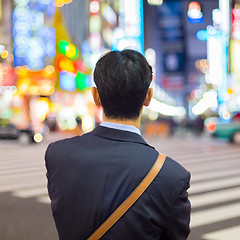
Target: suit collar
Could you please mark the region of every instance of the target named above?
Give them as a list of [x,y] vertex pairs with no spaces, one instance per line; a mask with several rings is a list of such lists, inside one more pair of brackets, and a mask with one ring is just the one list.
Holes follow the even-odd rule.
[[131,142],[147,145],[148,146],[153,148],[155,148],[146,143],[146,142],[140,134],[139,136],[139,134],[127,131],[115,129],[101,126],[98,126],[90,133],[98,136],[101,137],[118,141]]
[[133,132],[138,134],[141,135],[141,133],[139,129],[132,125],[123,124],[112,122],[103,122],[99,125],[101,126],[115,129],[127,131]]

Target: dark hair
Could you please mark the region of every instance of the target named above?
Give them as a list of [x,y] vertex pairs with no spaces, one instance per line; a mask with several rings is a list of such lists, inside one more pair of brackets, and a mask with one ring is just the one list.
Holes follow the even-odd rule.
[[97,87],[104,113],[108,118],[117,119],[136,119],[139,115],[152,79],[152,69],[142,54],[133,50],[125,50],[121,51],[111,51],[104,55],[97,63],[94,72],[94,81]]

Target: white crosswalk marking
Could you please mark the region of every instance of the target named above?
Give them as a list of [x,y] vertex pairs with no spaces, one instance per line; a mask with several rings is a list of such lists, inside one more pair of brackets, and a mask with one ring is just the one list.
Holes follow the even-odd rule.
[[226,205],[228,206],[219,207],[211,209],[204,210],[199,212],[193,213],[191,217],[192,221],[191,222],[191,227],[197,227],[220,221],[229,219],[237,217],[240,217],[240,203],[235,203],[237,204]]
[[31,197],[35,197],[45,195],[47,195],[47,191],[46,187],[40,187],[42,188],[38,188],[30,189],[16,192],[15,191],[13,195],[19,197],[24,197],[22,198]]
[[18,168],[12,169],[1,169],[1,176],[5,174],[14,174],[26,172],[33,171],[37,171],[42,170],[42,166],[38,166],[40,167],[36,166],[36,167],[34,166],[32,167],[27,167],[29,168],[24,167],[23,169]]
[[224,189],[226,190],[220,190],[216,192],[212,192],[198,195],[192,196],[190,196],[190,200],[193,208],[195,208],[205,206],[207,205],[220,203],[225,201],[236,200],[240,199],[240,187],[236,187],[238,188]]
[[[177,139],[159,139],[158,138],[147,141],[160,151],[181,163],[185,168],[191,172],[191,186],[189,190],[189,196],[192,206],[191,224],[192,232],[196,229],[203,227],[204,229],[213,224],[223,223],[232,219],[238,219],[240,223],[240,147],[236,145],[229,145],[222,142],[218,144],[209,140],[208,142],[185,139],[184,141]],[[0,142],[0,193],[11,192],[13,196],[21,198],[34,198],[39,202],[49,204],[50,202],[47,192],[46,169],[45,170],[44,155],[46,144],[21,147],[16,145],[13,149],[7,145],[1,146]],[[237,240],[236,235],[239,236],[240,229],[233,221],[233,225],[229,225],[223,228],[224,223],[216,231],[216,225],[214,230],[209,229],[197,238],[190,238],[190,240]]]
[[15,191],[19,190],[17,189],[21,189],[25,188],[25,189],[33,187],[43,186],[43,184],[45,180],[46,179],[44,179],[40,181],[39,182],[39,178],[36,182],[36,180],[29,182],[30,181],[18,183],[12,183],[8,184],[0,185],[0,192]]
[[27,166],[22,164],[23,163],[17,164],[13,164],[13,166],[8,163],[4,163],[6,164],[4,166],[0,166],[0,172],[1,170],[12,169],[22,169],[22,168],[26,169],[30,167],[42,167],[42,163],[40,164],[33,162],[29,162],[28,161]]
[[194,194],[199,193],[205,191],[211,191],[220,189],[229,187],[238,186],[240,185],[240,176],[236,176],[238,177],[235,177],[224,179],[225,178],[221,179],[214,180],[210,182],[208,182],[196,183],[191,186],[194,186],[190,188],[189,191],[190,194]]
[[226,230],[222,230],[211,233],[205,234],[203,235],[203,239],[206,240],[228,240],[226,239],[233,240],[239,240],[240,232],[240,226],[236,226],[238,227],[233,227]]
[[231,159],[226,162],[224,162],[218,165],[218,163],[216,166],[216,162],[211,162],[203,165],[201,164],[196,164],[192,165],[188,164],[184,164],[185,167],[191,171],[192,175],[195,175],[196,173],[203,172],[210,172],[217,171],[225,169],[231,169],[237,166],[238,166],[239,160],[240,159]]
[[48,196],[42,196],[38,198],[39,202],[44,203],[50,204],[50,200]]
[[[219,150],[218,152],[215,152],[210,155],[208,154],[210,153],[203,152],[202,151],[196,159],[196,154],[186,154],[186,153],[180,156],[179,159],[181,159],[185,161],[186,162],[190,161],[191,163],[199,161],[198,157],[199,158],[201,159],[201,162],[209,161],[209,159],[214,160],[218,160],[223,161],[228,157],[232,157],[239,156],[239,152],[238,149],[229,149],[224,151],[220,149]],[[221,154],[224,154],[222,157]]]
[[14,151],[11,150],[0,145],[0,192],[6,192],[11,191],[14,196],[22,198],[29,198],[33,197],[38,198],[44,197],[48,198],[47,191],[46,171],[45,167],[44,158],[44,154],[46,146],[36,145],[31,146],[25,146],[24,149],[17,147],[16,145]]
[[13,176],[9,175],[6,175],[0,176],[0,181],[8,179],[10,179],[14,178],[19,179],[23,177],[27,177],[38,176],[38,175],[40,176],[44,175],[45,171],[44,172],[41,168],[41,171],[34,172],[30,172],[26,173],[27,172],[22,172],[17,174],[11,175]]
[[192,183],[193,181],[208,180],[216,178],[222,178],[234,175],[239,175],[240,173],[240,168],[237,168],[233,169],[228,169],[220,170],[216,172],[212,172],[210,176],[209,172],[197,173],[192,176]]

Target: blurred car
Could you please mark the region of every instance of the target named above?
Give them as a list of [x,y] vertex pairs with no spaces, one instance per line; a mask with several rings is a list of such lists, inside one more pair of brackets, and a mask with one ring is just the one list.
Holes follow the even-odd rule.
[[31,129],[20,129],[18,128],[12,123],[7,119],[0,119],[0,139],[18,139],[18,141],[22,144],[28,144],[36,142],[41,142],[43,138],[42,134],[40,133],[36,133]]
[[227,139],[232,142],[240,144],[240,112],[233,114],[232,118],[225,120],[218,117],[207,118],[204,123],[205,126],[207,131],[214,137],[218,138],[222,138]]

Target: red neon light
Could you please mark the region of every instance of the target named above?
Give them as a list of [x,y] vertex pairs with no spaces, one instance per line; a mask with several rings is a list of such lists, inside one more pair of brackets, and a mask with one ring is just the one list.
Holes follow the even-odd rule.
[[77,74],[78,69],[77,68],[77,63],[71,60],[70,60],[63,55],[58,55],[56,59],[56,69],[60,72],[62,71],[71,72],[75,74]]
[[216,128],[216,125],[214,121],[210,121],[207,125],[207,130],[210,132],[214,132]]
[[198,2],[191,2],[190,4],[189,2],[188,9],[191,10],[195,9],[200,11],[201,10],[201,6],[200,5]]

